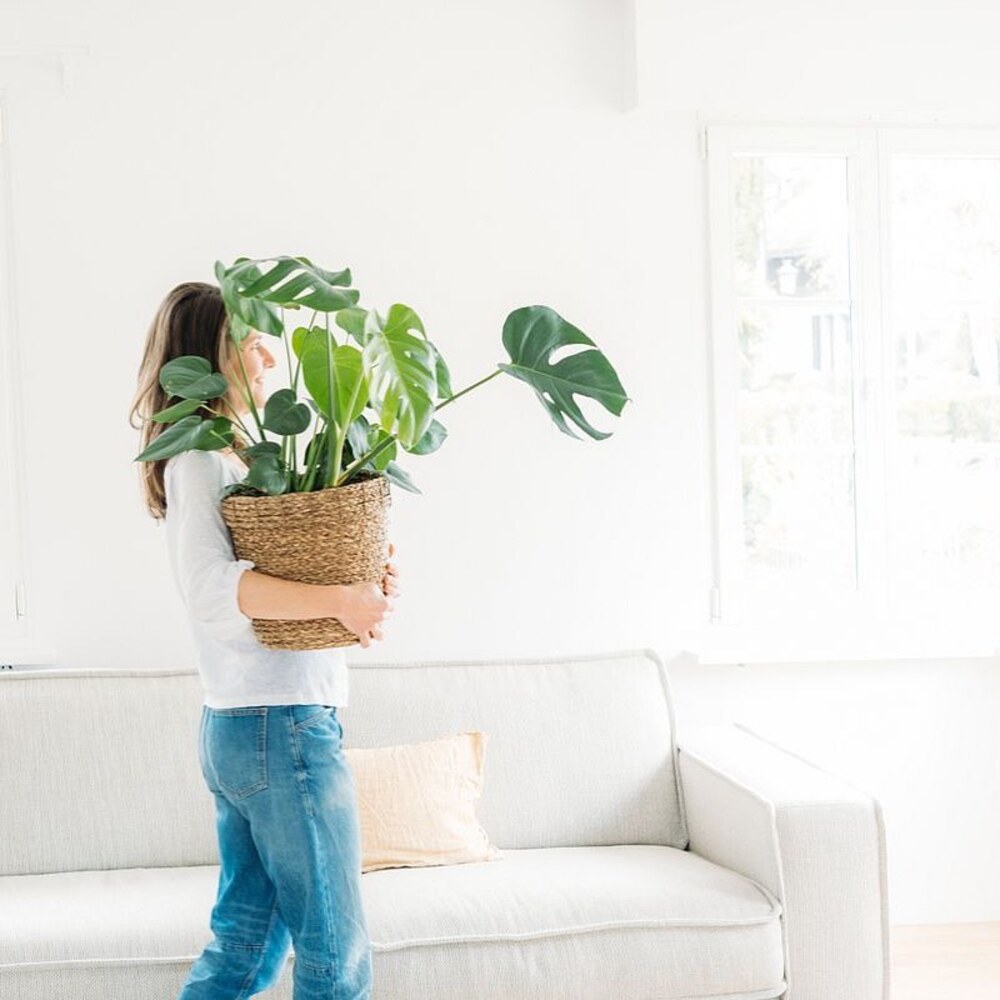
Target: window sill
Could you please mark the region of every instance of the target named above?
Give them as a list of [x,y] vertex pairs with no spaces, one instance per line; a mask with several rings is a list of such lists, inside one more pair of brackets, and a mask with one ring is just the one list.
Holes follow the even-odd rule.
[[974,629],[960,623],[934,622],[932,628],[911,623],[876,626],[858,626],[847,623],[835,628],[814,626],[805,631],[780,623],[761,625],[707,624],[680,639],[675,646],[677,652],[692,655],[702,664],[730,665],[887,660],[991,658],[1000,655],[1000,629],[983,629],[981,620]]

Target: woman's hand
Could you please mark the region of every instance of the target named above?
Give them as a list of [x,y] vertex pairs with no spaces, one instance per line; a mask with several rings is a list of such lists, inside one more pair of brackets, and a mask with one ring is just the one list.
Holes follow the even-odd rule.
[[[341,594],[342,608],[337,616],[343,625],[357,636],[362,647],[367,648],[374,642],[383,640],[382,625],[394,609],[394,603],[387,598],[399,595],[396,584],[398,580],[398,571],[392,562],[387,562],[380,588],[373,583],[364,583],[344,585],[338,588]],[[394,546],[389,543],[389,556],[394,554]]]
[[[398,570],[392,562],[386,562],[386,571],[382,580],[382,587],[383,593],[387,596],[401,596],[397,587],[399,576]],[[394,555],[395,550],[394,546],[390,541],[388,551],[390,556]]]
[[366,648],[374,641],[383,639],[381,626],[392,610],[392,603],[374,581],[341,585],[335,585],[338,603],[336,617],[346,628],[357,636],[362,646]]

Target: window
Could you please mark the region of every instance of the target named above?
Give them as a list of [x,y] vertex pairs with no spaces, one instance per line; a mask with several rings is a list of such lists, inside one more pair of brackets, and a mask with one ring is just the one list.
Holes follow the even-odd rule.
[[707,130],[710,230],[717,548],[715,621],[736,624],[787,622],[792,615],[833,626],[866,622],[938,622],[942,629],[989,625],[1000,608],[1000,132],[992,130],[718,127]]

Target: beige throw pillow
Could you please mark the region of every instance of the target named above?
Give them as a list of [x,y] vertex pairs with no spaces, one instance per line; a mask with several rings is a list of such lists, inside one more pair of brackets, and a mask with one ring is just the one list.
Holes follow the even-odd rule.
[[375,748],[345,748],[344,752],[355,778],[362,844],[362,872],[397,867],[440,865],[502,859],[503,853],[493,845],[476,819],[474,803],[481,795],[487,734],[478,730],[415,743]]

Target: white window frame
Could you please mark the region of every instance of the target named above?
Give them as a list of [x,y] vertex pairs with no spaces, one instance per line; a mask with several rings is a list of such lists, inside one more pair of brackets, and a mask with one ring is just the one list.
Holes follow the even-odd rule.
[[[1000,651],[1000,633],[992,623],[1000,606],[1000,594],[982,594],[982,601],[942,603],[940,594],[907,594],[905,611],[894,605],[888,590],[885,429],[888,415],[894,414],[888,274],[888,158],[895,153],[1000,156],[1000,129],[878,126],[871,125],[831,127],[709,124],[703,132],[707,198],[713,435],[713,585],[709,626],[698,639],[704,660],[721,662],[928,656],[991,656]],[[743,521],[738,418],[739,371],[736,344],[736,304],[732,260],[732,158],[734,153],[836,155],[847,158],[851,241],[850,278],[856,465],[858,591],[835,596],[826,590],[799,586],[766,602],[740,588],[738,568]]]

